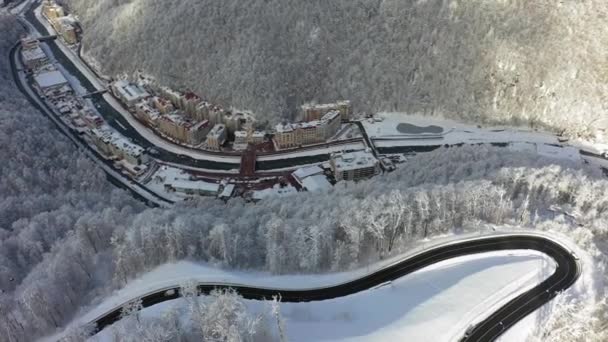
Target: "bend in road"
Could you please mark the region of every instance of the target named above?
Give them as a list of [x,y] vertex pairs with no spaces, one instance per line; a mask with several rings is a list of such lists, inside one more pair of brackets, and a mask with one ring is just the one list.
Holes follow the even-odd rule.
[[[460,341],[493,341],[510,327],[552,299],[560,292],[570,287],[580,276],[580,266],[577,258],[570,250],[554,240],[542,235],[532,234],[508,234],[504,235],[482,237],[436,246],[426,250],[360,278],[334,286],[305,289],[276,289],[234,284],[208,283],[199,283],[198,288],[201,294],[207,294],[216,289],[233,288],[246,299],[261,300],[270,299],[274,296],[280,296],[283,302],[303,302],[327,300],[346,296],[374,288],[379,285],[407,275],[438,262],[466,255],[497,251],[526,249],[539,251],[551,257],[557,264],[555,272],[540,284],[510,300],[486,318],[472,326]],[[131,300],[140,300],[144,308],[179,297],[179,284],[154,291]],[[95,333],[114,323],[120,319],[122,306],[119,306],[89,322],[96,325]]]

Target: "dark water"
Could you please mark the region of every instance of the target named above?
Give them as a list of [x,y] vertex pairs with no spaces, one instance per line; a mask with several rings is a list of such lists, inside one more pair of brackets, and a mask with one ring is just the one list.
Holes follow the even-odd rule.
[[443,128],[438,126],[433,125],[425,127],[418,126],[406,123],[402,123],[398,124],[397,129],[400,133],[407,134],[417,134],[428,133],[439,134],[444,132]]

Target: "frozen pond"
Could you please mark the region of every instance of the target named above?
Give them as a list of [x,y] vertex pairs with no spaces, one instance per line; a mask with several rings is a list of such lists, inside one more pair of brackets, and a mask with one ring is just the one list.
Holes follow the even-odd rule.
[[417,134],[428,133],[439,134],[443,132],[443,128],[438,126],[432,125],[424,127],[414,125],[406,123],[400,123],[397,125],[397,129],[400,133],[407,134]]

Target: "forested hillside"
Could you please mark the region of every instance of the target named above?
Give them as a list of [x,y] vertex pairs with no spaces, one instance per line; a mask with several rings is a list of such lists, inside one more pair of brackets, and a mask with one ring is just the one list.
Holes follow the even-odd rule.
[[[325,272],[350,269],[405,251],[422,238],[482,229],[486,224],[505,225],[557,231],[569,236],[594,259],[585,272],[590,276],[584,285],[588,290],[574,300],[562,297],[534,333],[540,340],[565,341],[603,341],[607,339],[604,322],[608,310],[605,277],[608,261],[608,184],[598,170],[528,154],[481,146],[443,149],[413,157],[394,173],[356,184],[342,184],[325,194],[302,193],[286,198],[270,198],[256,206],[235,198],[227,203],[207,198],[178,205],[170,209],[150,209],[106,181],[103,173],[60,134],[43,115],[29,104],[13,84],[6,56],[21,32],[15,19],[0,14],[0,112],[0,336],[9,341],[31,341],[59,330],[89,306],[143,273],[163,263],[185,259],[216,264],[228,268],[266,270],[274,273]],[[239,298],[231,292],[200,299],[188,298],[191,307],[199,311],[180,332],[173,317],[164,317],[162,322],[139,321],[132,316],[115,326],[115,341],[134,341],[161,336],[169,340],[224,339],[229,333],[243,340],[251,339],[252,318],[245,313]],[[205,304],[222,312],[222,327],[238,327],[228,332],[209,331],[218,322],[201,309]],[[104,9],[111,2],[101,1],[91,8],[91,14]],[[70,336],[72,341],[82,341],[84,331],[76,329]],[[113,1],[134,8],[143,3]],[[560,210],[574,214],[576,219],[560,214]],[[423,7],[435,3],[430,0],[417,5]]]
[[604,0],[529,1],[441,0],[412,1],[392,0],[343,0],[329,1],[269,0],[179,1],[149,0],[64,0],[79,14],[85,30],[84,47],[88,55],[96,59],[110,75],[140,69],[155,76],[164,84],[192,88],[213,101],[255,111],[259,117],[277,120],[283,116],[294,117],[297,106],[308,101],[331,101],[344,98],[352,100],[357,111],[396,111],[446,116],[476,122],[545,125],[553,129],[570,129],[585,133],[593,119],[607,115],[608,89],[608,28],[605,24],[608,6]]

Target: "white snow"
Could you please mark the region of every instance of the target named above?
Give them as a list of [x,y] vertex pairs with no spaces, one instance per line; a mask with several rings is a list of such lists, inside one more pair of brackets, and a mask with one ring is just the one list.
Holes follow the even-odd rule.
[[279,184],[276,184],[271,188],[261,190],[257,190],[253,191],[253,195],[252,198],[255,199],[260,200],[271,196],[276,197],[282,197],[297,194],[297,189],[290,185],[281,188]]

